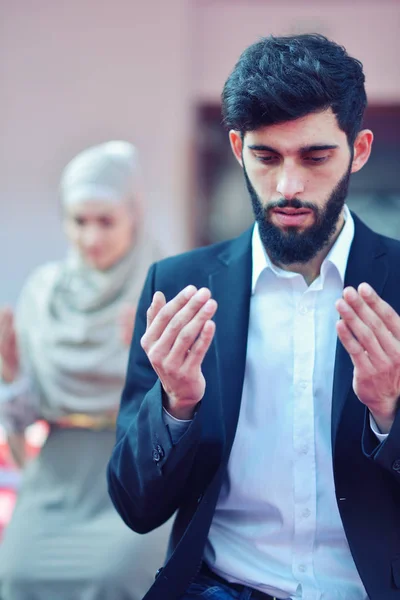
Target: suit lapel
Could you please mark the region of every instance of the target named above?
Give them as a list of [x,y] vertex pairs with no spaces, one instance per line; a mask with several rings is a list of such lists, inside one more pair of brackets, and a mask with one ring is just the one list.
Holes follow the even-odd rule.
[[[252,230],[248,230],[219,255],[219,266],[209,274],[209,286],[213,296],[218,300],[218,309],[215,316],[216,328],[215,338],[206,361],[217,366],[217,376],[212,378],[221,401],[219,405],[220,410],[214,413],[214,418],[221,419],[220,426],[223,422],[227,450],[229,451],[235,434],[239,413],[245,370],[251,289],[252,258],[251,245]],[[345,277],[345,286],[357,287],[361,282],[368,282],[381,296],[388,273],[385,247],[380,236],[370,230],[353,214],[355,225],[355,233],[349,256]],[[332,400],[332,449],[335,447],[337,431],[345,402],[351,388],[353,367],[349,356],[338,339],[336,351]]]
[[221,415],[225,428],[226,448],[229,453],[234,436],[238,419],[243,385],[247,344],[251,283],[252,262],[251,241],[251,229],[238,238],[228,252],[223,252],[219,257],[220,267],[209,276],[209,285],[213,295],[218,300],[218,309],[215,316],[216,330],[214,345],[214,349],[217,366],[221,403]]
[[[353,216],[355,223],[355,233],[349,256],[345,277],[345,286],[357,287],[361,282],[368,282],[380,296],[388,274],[388,269],[385,248],[380,237],[364,225],[354,214]],[[353,373],[353,367],[351,359],[338,339],[336,350],[332,402],[332,448],[335,448],[337,431],[345,402],[351,388]]]

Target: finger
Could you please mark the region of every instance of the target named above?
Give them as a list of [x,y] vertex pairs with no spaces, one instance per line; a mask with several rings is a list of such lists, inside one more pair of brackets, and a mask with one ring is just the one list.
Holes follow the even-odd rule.
[[15,335],[14,334],[4,338],[0,343],[0,351],[3,356],[10,356],[14,354],[16,350],[17,346],[17,340]]
[[397,352],[400,352],[400,345],[386,326],[382,319],[377,314],[365,301],[359,293],[354,288],[348,287],[343,292],[343,298],[353,309],[360,318],[372,331],[376,337],[381,347],[388,356],[391,356]]
[[[217,309],[217,302],[213,299],[209,299],[193,318],[180,330],[169,352],[169,360],[175,364],[179,368],[185,360],[187,358],[188,350],[192,351],[193,346],[203,330],[205,323],[213,317]],[[168,350],[168,340],[165,341],[165,350],[160,350],[166,354]],[[159,342],[163,342],[162,338]],[[163,347],[160,343],[160,347],[163,348]]]
[[204,325],[198,337],[187,354],[185,361],[185,366],[189,369],[196,369],[200,367],[209,348],[214,336],[216,328],[215,322],[211,320],[207,320]]
[[7,315],[0,326],[0,351],[4,358],[5,353],[9,352],[11,347],[16,344],[16,336],[13,321],[12,315]]
[[132,326],[135,320],[136,316],[136,311],[134,308],[130,308],[130,310],[125,312],[125,313],[122,318],[122,323],[126,326]]
[[133,323],[131,323],[121,327],[120,332],[120,338],[123,344],[127,346],[129,346],[132,340],[133,330]]
[[157,291],[153,296],[152,302],[146,313],[147,319],[147,329],[149,328],[158,312],[165,306],[166,302],[165,296],[161,291]]
[[126,308],[120,312],[117,322],[120,329],[123,331],[127,329],[132,329],[134,324],[136,315],[136,311],[130,306],[129,308],[130,309]]
[[381,319],[388,329],[396,339],[400,341],[400,317],[392,307],[378,295],[370,285],[365,282],[359,285],[358,290],[360,294],[365,301],[371,308]]
[[372,363],[377,367],[386,365],[387,360],[387,356],[380,345],[373,331],[364,323],[353,309],[344,299],[339,299],[336,304],[337,309],[347,327],[356,339],[357,343],[361,346],[363,350],[367,351]]
[[172,359],[177,360],[180,365],[183,361],[187,351],[191,346],[200,332],[206,320],[212,316],[216,309],[216,304],[215,300],[210,301],[210,291],[206,288],[201,288],[181,310],[175,315],[159,338],[158,349],[165,356],[171,352],[173,347]]
[[5,307],[0,308],[0,322],[1,322],[3,318],[13,318],[13,309],[7,306],[3,306]]
[[158,326],[153,326],[152,336],[148,336],[150,341],[152,341],[154,335],[159,337],[167,324],[178,310],[179,311],[193,296],[197,291],[197,287],[190,285],[185,288],[170,301],[167,303],[164,296],[161,292],[157,292],[153,297],[153,302],[149,309],[148,328],[152,324],[162,309],[162,320],[158,319]]
[[4,335],[8,331],[13,328],[13,316],[12,312],[4,308],[0,317],[0,333]]
[[177,336],[182,329],[207,301],[210,297],[211,293],[206,287],[199,290],[192,288],[185,294],[181,293],[165,305],[161,311],[157,314],[150,328],[145,334],[146,338],[145,342],[150,346],[157,342],[164,348],[165,352],[169,352]]
[[123,322],[127,321],[128,320],[129,321],[135,316],[136,312],[136,307],[135,307],[131,305],[127,304],[123,306],[122,305],[119,315],[119,320]]
[[365,372],[371,371],[372,365],[368,355],[358,341],[353,335],[346,323],[342,319],[336,323],[336,326],[338,336],[342,344],[347,351],[351,359],[354,366],[355,367]]

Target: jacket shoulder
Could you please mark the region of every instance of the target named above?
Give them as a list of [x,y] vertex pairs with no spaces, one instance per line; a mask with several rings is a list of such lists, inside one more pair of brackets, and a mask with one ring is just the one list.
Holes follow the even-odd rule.
[[229,262],[230,257],[234,257],[236,254],[247,251],[250,248],[252,227],[238,237],[220,242],[207,246],[196,248],[180,254],[165,258],[155,264],[157,276],[168,277],[177,277],[184,272],[186,274],[191,273],[194,277],[198,274],[212,273],[216,269],[224,262]]
[[381,235],[380,234],[380,238],[388,253],[389,257],[397,258],[397,260],[400,260],[400,240],[399,240]]

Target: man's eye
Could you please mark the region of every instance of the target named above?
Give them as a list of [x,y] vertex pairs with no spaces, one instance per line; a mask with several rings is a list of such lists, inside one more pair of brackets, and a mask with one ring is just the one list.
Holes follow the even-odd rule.
[[275,156],[271,155],[266,156],[264,155],[260,155],[262,156],[256,156],[258,157],[256,158],[262,162],[269,163],[277,161],[279,159]]
[[81,217],[75,217],[75,219],[74,220],[77,225],[81,227],[85,225],[85,219]]
[[321,163],[327,160],[328,157],[326,156],[319,157],[313,156],[305,156],[304,159],[305,160],[309,162],[316,163]]

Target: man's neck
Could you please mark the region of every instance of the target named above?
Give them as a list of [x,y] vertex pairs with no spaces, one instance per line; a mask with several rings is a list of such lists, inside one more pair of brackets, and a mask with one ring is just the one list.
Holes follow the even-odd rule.
[[334,233],[326,246],[314,257],[306,263],[281,264],[277,264],[278,267],[284,270],[301,274],[309,287],[318,276],[319,276],[322,264],[341,232],[344,226],[345,220],[342,212],[340,216]]

